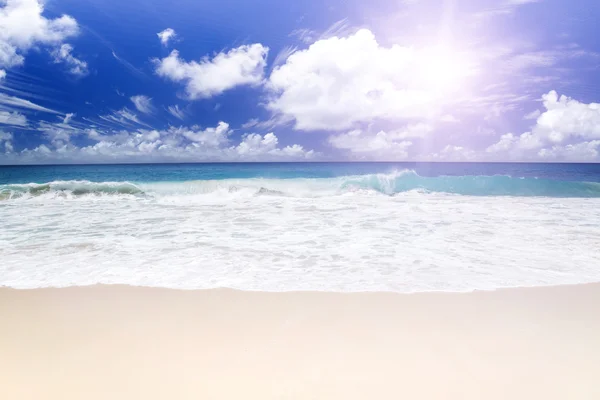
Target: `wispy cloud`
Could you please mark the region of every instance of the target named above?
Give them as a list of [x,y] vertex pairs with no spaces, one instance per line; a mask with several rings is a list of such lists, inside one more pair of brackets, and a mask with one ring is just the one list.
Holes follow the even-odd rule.
[[131,64],[131,63],[124,59],[118,56],[114,50],[112,50],[112,54],[115,59],[128,70],[134,75],[140,78],[147,79],[148,79],[148,76],[142,71]]
[[274,68],[285,63],[285,62],[289,56],[298,50],[298,46],[293,46],[289,45],[291,46],[286,46],[280,50],[278,54],[276,56],[272,64],[271,68]]
[[297,29],[291,32],[288,36],[293,37],[295,37],[304,43],[307,44],[313,43],[318,37],[320,35],[315,31],[310,29],[304,28],[302,29]]
[[67,113],[63,119],[63,124],[69,124],[69,123],[76,114],[74,113]]
[[327,39],[336,36],[340,37],[348,35],[355,32],[357,28],[352,26],[347,18],[345,18],[335,22],[322,32],[305,28],[293,30],[288,36],[296,38],[306,44],[311,44],[318,40]]
[[0,109],[26,109],[56,114],[62,114],[61,112],[41,106],[30,101],[20,98],[0,93]]
[[154,107],[152,104],[152,100],[150,97],[143,95],[135,95],[137,96],[132,96],[130,99],[138,111],[149,115],[153,113],[154,111]]
[[110,114],[98,116],[101,120],[118,125],[125,128],[130,128],[139,125],[146,127],[151,128],[149,125],[139,120],[136,114],[135,114],[125,106],[122,110],[115,111]]
[[479,19],[492,17],[502,15],[508,15],[512,14],[520,7],[528,4],[539,3],[544,0],[502,0],[497,4],[482,11],[478,12],[473,15],[474,17]]
[[184,110],[180,109],[178,105],[173,105],[175,106],[169,106],[167,109],[168,112],[173,116],[178,119],[183,120],[186,118],[186,114]]

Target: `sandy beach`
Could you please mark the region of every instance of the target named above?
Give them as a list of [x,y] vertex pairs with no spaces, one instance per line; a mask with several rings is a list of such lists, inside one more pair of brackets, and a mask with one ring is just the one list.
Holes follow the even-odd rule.
[[600,284],[574,286],[514,289],[463,294],[442,293],[404,294],[380,293],[343,294],[327,293],[269,293],[226,290],[185,291],[117,286],[104,286],[30,290],[0,289],[0,398],[9,400],[32,399],[395,399],[600,399]]

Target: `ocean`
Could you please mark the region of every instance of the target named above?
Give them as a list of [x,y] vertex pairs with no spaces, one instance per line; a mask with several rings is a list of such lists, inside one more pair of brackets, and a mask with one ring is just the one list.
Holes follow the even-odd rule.
[[270,291],[386,291],[399,292],[491,290],[495,288],[600,282],[600,164],[391,163],[250,163],[232,164],[77,165],[67,166],[0,166],[0,286],[27,288],[101,284],[123,284],[188,289],[227,288]]

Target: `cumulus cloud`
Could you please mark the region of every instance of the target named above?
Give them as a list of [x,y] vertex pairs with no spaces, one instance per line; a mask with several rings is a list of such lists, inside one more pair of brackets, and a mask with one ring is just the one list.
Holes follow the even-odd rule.
[[[56,125],[48,125],[42,128],[47,141],[32,149],[26,149],[18,153],[4,154],[4,161],[15,163],[80,162],[116,162],[199,161],[257,161],[302,160],[310,159],[316,156],[314,152],[296,144],[284,147],[280,146],[277,136],[273,133],[263,135],[255,133],[245,134],[237,144],[231,138],[232,131],[227,123],[221,121],[214,127],[173,127],[163,130],[146,129],[111,131],[104,131],[97,129],[76,130]],[[88,142],[88,145],[78,146],[80,142]],[[76,136],[83,140],[73,140]]]
[[526,132],[520,135],[515,135],[511,133],[508,133],[501,136],[499,141],[486,149],[486,153],[493,153],[512,152],[511,156],[514,158],[521,158],[526,150],[527,151],[538,149],[543,146],[544,143],[536,136],[530,132]]
[[0,131],[0,150],[4,150],[5,155],[6,154],[11,154],[14,150],[14,148],[12,142],[12,133],[9,133]]
[[182,127],[169,129],[171,134],[183,136],[193,143],[196,143],[202,146],[207,147],[215,148],[227,143],[229,139],[227,138],[231,132],[227,123],[220,121],[216,127],[210,127],[203,130],[199,130],[192,127],[191,129]]
[[328,143],[334,148],[345,151],[349,154],[351,158],[376,159],[395,159],[408,157],[408,149],[414,144],[410,139],[424,137],[433,131],[433,126],[425,123],[418,123],[410,125],[398,130],[380,131],[376,133],[366,132],[362,130],[358,129],[343,133],[331,135],[328,139]]
[[226,53],[220,52],[211,59],[206,57],[197,62],[193,61],[188,62],[180,58],[178,50],[173,50],[169,56],[159,60],[155,60],[156,73],[160,76],[183,84],[188,98],[193,99],[209,98],[220,94],[235,87],[245,85],[257,85],[262,83],[268,48],[259,43],[250,45],[243,45]]
[[0,81],[1,81],[6,78],[6,71],[2,69],[0,69]]
[[68,72],[76,76],[80,77],[84,76],[88,74],[88,67],[87,63],[78,59],[72,55],[73,47],[68,44],[64,44],[52,51],[51,55],[53,56],[55,63],[61,63],[65,64],[68,68]]
[[354,130],[349,132],[337,135],[333,135],[329,137],[328,142],[332,147],[350,152],[351,157],[358,155],[358,158],[381,159],[392,157],[406,158],[408,156],[407,149],[412,146],[412,142],[407,140],[398,140],[388,133],[381,131],[373,135],[365,133],[360,130]]
[[351,156],[358,156],[358,158],[379,159],[408,158],[408,150],[414,143],[408,139],[421,138],[426,136],[433,131],[433,126],[425,123],[418,123],[416,124],[408,125],[401,129],[396,130],[382,131],[375,133],[365,132],[359,129],[339,134],[329,136],[328,141],[332,147],[349,152]]
[[542,96],[543,104],[546,109],[537,119],[537,123],[532,132],[539,137],[553,143],[561,143],[571,138],[592,139],[600,139],[600,103],[592,103],[586,104],[564,95],[559,96],[556,91],[552,91]]
[[296,144],[282,148],[278,148],[278,139],[275,134],[271,132],[263,136],[256,133],[249,134],[244,136],[240,144],[233,149],[236,155],[247,160],[260,160],[264,158],[271,159],[310,159],[315,155],[313,150],[307,151],[301,146]]
[[154,108],[152,104],[152,100],[150,97],[143,95],[135,95],[137,96],[132,96],[130,99],[138,111],[143,113],[146,114],[152,114],[154,110]]
[[67,15],[52,19],[48,19],[42,15],[44,11],[43,0],[6,0],[0,3],[0,67],[10,67],[22,65],[24,61],[24,54],[31,48],[37,45],[59,45],[67,38],[77,35],[79,30],[76,20]]
[[541,149],[538,153],[539,157],[548,161],[574,161],[578,162],[585,161],[598,161],[600,158],[600,140],[595,140],[561,146],[556,145],[549,148]]
[[168,28],[158,33],[157,34],[161,43],[163,46],[167,46],[170,40],[176,37],[176,33],[172,28]]
[[22,127],[27,126],[27,119],[24,115],[17,112],[12,112],[4,111],[0,110],[0,124],[15,126],[20,126]]
[[12,145],[13,134],[1,131],[0,131],[0,150],[3,150],[5,154],[11,154],[14,150],[13,143]]
[[460,162],[471,161],[475,161],[478,157],[477,153],[471,149],[461,146],[448,144],[439,152],[434,154],[429,158],[433,161]]
[[[585,143],[591,143],[600,138],[600,103],[583,103],[564,95],[560,96],[556,91],[551,91],[541,97],[546,111],[529,114],[525,117],[533,118],[537,115],[536,123],[531,130],[520,135],[509,133],[502,136],[498,142],[488,147],[486,151],[489,153],[508,152],[519,155],[535,150],[538,155],[548,158],[555,154],[562,154],[568,151],[571,155],[575,154],[575,149],[587,149],[585,154],[594,153],[587,146],[581,147],[574,143],[566,143],[577,141]],[[546,146],[552,146],[549,148],[536,151]]]
[[442,106],[452,101],[452,93],[460,87],[451,87],[462,78],[476,72],[459,54],[446,54],[440,49],[417,49],[395,45],[390,47],[380,46],[371,31],[363,29],[351,35],[318,40],[307,49],[290,54],[283,65],[275,67],[268,81],[267,87],[271,94],[267,107],[274,112],[289,116],[295,120],[295,128],[301,130],[333,130],[352,129],[357,122],[367,122],[379,119],[397,120],[409,118],[430,118],[438,114]]

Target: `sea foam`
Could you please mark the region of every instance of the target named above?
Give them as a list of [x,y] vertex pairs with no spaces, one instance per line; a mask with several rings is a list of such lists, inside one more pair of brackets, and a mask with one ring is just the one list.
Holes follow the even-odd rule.
[[[548,285],[600,281],[600,199],[593,197],[597,186],[581,182],[560,182],[504,177],[446,178],[422,178],[408,170],[394,174],[354,176],[322,179],[251,179],[147,183],[67,181],[1,187],[5,200],[0,202],[0,285],[22,288],[97,284],[123,284],[193,289],[223,287],[253,290],[393,291],[397,292],[489,290],[502,287]],[[490,188],[502,186],[494,195],[489,195]],[[531,184],[542,181],[536,186],[520,185],[522,181]],[[562,193],[560,197],[551,197],[547,193]]]
[[337,195],[349,192],[366,191],[389,195],[415,191],[475,196],[523,196],[558,197],[600,197],[600,183],[594,182],[566,181],[548,179],[522,178],[501,175],[489,176],[446,176],[424,177],[411,170],[404,170],[387,174],[375,174],[314,179],[303,178],[287,179],[268,179],[262,178],[143,183],[119,182],[61,181],[38,184],[34,183],[24,184],[0,185],[0,199],[28,198],[44,195],[56,196],[113,195],[159,196],[172,195],[195,195],[228,192],[240,192],[251,195],[276,195],[298,197],[313,197]]

